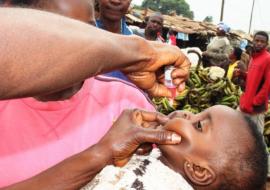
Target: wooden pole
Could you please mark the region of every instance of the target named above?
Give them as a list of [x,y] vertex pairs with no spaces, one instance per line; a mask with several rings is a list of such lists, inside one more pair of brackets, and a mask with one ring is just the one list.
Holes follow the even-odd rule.
[[250,18],[249,29],[249,33],[250,35],[252,24],[253,18],[254,8],[255,4],[255,0],[253,0],[252,8]]
[[222,0],[221,13],[220,18],[220,22],[222,22],[223,21],[224,13],[225,0]]

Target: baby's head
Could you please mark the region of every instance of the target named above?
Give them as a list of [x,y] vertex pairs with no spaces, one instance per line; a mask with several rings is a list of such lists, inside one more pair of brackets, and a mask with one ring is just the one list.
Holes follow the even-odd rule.
[[171,115],[172,120],[166,124],[167,130],[172,130],[176,132],[183,138],[179,145],[164,145],[159,147],[163,155],[161,159],[164,163],[177,172],[182,174],[186,179],[196,189],[205,189],[209,190],[213,189],[224,190],[247,190],[262,189],[266,181],[267,175],[267,156],[266,147],[262,136],[258,131],[256,126],[249,118],[244,116],[239,112],[224,106],[214,106],[199,114],[195,115],[179,113],[175,113]]

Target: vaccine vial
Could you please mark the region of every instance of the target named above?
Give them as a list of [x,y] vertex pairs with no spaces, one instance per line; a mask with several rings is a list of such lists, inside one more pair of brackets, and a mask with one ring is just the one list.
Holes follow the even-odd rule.
[[171,91],[172,95],[172,99],[174,99],[176,95],[176,87],[173,83],[173,80],[171,76],[172,72],[175,68],[174,66],[166,66],[165,69],[165,78],[164,85]]
[[173,83],[172,76],[171,78],[172,71],[176,68],[173,66],[166,66],[165,69],[165,83],[164,85],[168,88],[175,88],[175,85]]

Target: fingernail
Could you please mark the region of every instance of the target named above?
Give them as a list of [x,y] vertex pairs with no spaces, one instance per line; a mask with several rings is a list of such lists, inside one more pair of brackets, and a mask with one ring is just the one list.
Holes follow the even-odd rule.
[[168,122],[170,119],[168,116],[164,115],[160,116],[158,116],[158,120],[162,121],[163,122]]
[[176,144],[181,142],[181,136],[180,136],[175,133],[173,133],[171,137],[171,141]]
[[179,90],[182,91],[185,89],[185,83],[183,83],[179,86]]
[[182,89],[185,89],[185,83],[182,83],[181,86]]

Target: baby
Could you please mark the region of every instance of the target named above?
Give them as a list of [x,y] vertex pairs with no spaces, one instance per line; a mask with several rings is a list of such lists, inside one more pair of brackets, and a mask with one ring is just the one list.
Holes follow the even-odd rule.
[[83,190],[115,189],[154,190],[187,190],[191,189],[206,190],[259,190],[264,188],[267,176],[267,156],[266,147],[261,134],[257,131],[257,127],[249,118],[230,108],[223,106],[214,106],[196,115],[183,112],[176,112],[170,115],[171,120],[166,124],[165,128],[177,132],[182,138],[181,143],[177,145],[163,145],[154,150],[149,156],[139,156],[135,155],[125,167],[121,168],[110,166],[105,167]]

